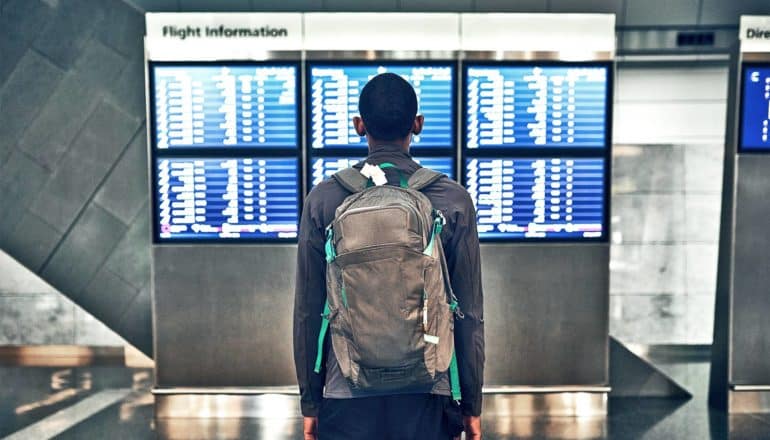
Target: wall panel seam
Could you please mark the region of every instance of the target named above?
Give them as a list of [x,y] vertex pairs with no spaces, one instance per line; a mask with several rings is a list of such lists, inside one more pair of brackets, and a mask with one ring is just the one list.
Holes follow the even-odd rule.
[[[54,247],[49,255],[45,260],[38,270],[37,274],[42,274],[48,266],[50,262],[66,240],[81,218],[91,203],[96,203],[94,199],[98,192],[105,183],[127,151],[129,147],[137,135],[144,135],[143,126],[140,126],[130,138],[123,148],[118,156],[113,162],[103,178],[96,186],[76,215],[74,220],[70,224],[59,241]],[[108,211],[97,203],[99,207],[111,215],[114,215]],[[124,220],[114,217],[126,226]]]

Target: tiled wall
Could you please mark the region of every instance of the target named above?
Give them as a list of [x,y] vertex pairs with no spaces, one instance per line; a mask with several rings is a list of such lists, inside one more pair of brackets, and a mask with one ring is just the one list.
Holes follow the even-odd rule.
[[724,126],[726,117],[727,68],[680,68],[658,69],[628,67],[619,69],[615,113],[616,142],[613,164],[611,293],[611,334],[626,342],[657,344],[662,343],[711,344],[720,214]]
[[37,344],[60,345],[120,346],[125,344],[124,340],[91,315],[75,304],[9,256],[0,250],[0,317],[0,345],[33,345]]
[[[120,0],[2,0],[0,8],[0,248],[146,353],[151,351],[149,276],[149,247],[142,36],[145,28],[142,13]],[[72,303],[48,291],[43,295],[7,297],[0,312],[19,317],[14,325],[10,317],[2,321],[25,330],[31,310],[40,310],[42,318],[51,321],[51,330],[76,337],[72,326],[84,325]],[[54,316],[61,316],[62,326],[56,326]]]

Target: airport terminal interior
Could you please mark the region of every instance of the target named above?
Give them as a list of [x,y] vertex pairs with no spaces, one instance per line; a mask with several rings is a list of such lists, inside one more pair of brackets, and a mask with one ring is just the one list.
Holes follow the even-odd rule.
[[485,355],[482,422],[483,439],[770,439],[770,139],[770,1],[755,0],[0,0],[0,439],[303,439],[303,426],[292,339],[299,225],[306,197],[318,184],[367,157],[366,139],[352,125],[363,86],[379,72],[399,75],[413,86],[426,126],[411,138],[410,155],[421,165],[444,174],[466,189],[475,207],[484,297]]

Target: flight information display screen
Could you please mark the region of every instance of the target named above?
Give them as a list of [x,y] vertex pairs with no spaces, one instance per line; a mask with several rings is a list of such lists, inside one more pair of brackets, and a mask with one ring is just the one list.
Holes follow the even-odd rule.
[[770,126],[770,65],[754,66],[744,66],[742,109],[741,134],[741,149],[747,151],[770,150],[770,139],[769,134]]
[[480,238],[493,240],[558,239],[597,239],[602,237],[603,232],[605,205],[605,166],[603,158],[522,158],[502,159],[468,158],[465,164],[465,185],[477,208],[477,224]]
[[152,63],[151,68],[151,99],[155,145],[157,149],[235,147],[295,147],[299,144],[298,127],[298,65],[260,64],[184,64]]
[[[351,167],[365,158],[363,157],[354,158],[342,157],[321,157],[312,159],[310,172],[311,174],[311,187],[313,187],[330,177],[338,171]],[[454,179],[454,164],[452,158],[448,157],[413,157],[414,161],[418,163],[424,167],[432,169],[448,176],[449,178]]]
[[412,145],[416,147],[438,147],[449,148],[454,147],[455,108],[454,101],[454,85],[455,69],[453,64],[357,64],[309,64],[308,97],[310,147],[314,149],[355,146],[366,152],[366,137],[358,136],[352,126],[352,117],[358,114],[358,100],[361,90],[370,79],[380,73],[391,72],[402,76],[414,86],[418,101],[418,111],[425,116],[425,125],[422,133],[413,137]]
[[465,110],[465,144],[467,149],[534,147],[575,148],[601,148],[607,146],[609,67],[602,65],[530,65],[481,64],[466,66],[464,94]]
[[299,200],[298,181],[298,162],[296,158],[163,158],[156,158],[157,218],[156,229],[159,241],[173,241],[218,239],[222,238],[256,240],[292,239],[297,237]]

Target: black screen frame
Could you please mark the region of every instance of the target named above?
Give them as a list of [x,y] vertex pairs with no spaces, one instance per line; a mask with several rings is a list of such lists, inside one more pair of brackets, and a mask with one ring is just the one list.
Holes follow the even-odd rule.
[[757,154],[762,155],[770,153],[770,145],[759,147],[746,147],[744,144],[744,134],[743,125],[745,113],[746,93],[746,83],[745,78],[747,70],[751,68],[756,68],[760,67],[770,69],[770,61],[761,62],[759,61],[743,61],[740,66],[739,93],[738,119],[737,130],[738,131],[737,140],[736,151],[741,154]]
[[529,152],[528,154],[501,156],[485,155],[463,156],[461,167],[461,184],[467,191],[467,171],[466,162],[470,159],[496,159],[507,160],[530,159],[541,159],[548,160],[556,158],[563,160],[580,159],[602,159],[604,167],[602,217],[602,234],[598,237],[582,237],[578,236],[572,237],[486,237],[479,234],[479,242],[501,243],[609,243],[609,217],[611,210],[610,202],[611,192],[610,188],[611,164],[611,158],[587,154],[579,155],[572,154],[566,155]]
[[[153,244],[160,245],[218,244],[222,245],[239,244],[289,244],[297,242],[298,238],[250,237],[226,238],[222,237],[176,238],[161,238],[159,228],[158,174],[157,164],[158,159],[193,158],[222,160],[229,159],[249,159],[294,158],[297,162],[297,225],[298,229],[304,197],[302,182],[302,173],[304,162],[302,153],[303,135],[302,124],[303,120],[302,79],[302,64],[300,60],[292,61],[280,60],[272,61],[218,60],[216,61],[148,61],[148,107],[150,118],[148,125],[150,145],[149,167],[151,183],[152,223],[151,227]],[[297,109],[297,142],[294,148],[284,147],[182,147],[163,149],[157,149],[157,134],[155,128],[156,114],[154,98],[154,82],[153,67],[160,65],[193,66],[228,66],[232,65],[294,67],[296,72],[296,96],[295,105]]]
[[153,125],[150,130],[153,149],[162,152],[173,152],[186,150],[205,151],[203,150],[226,151],[233,149],[256,150],[273,150],[290,149],[290,147],[277,146],[273,145],[236,147],[226,146],[209,146],[211,145],[178,147],[162,149],[157,149],[157,133],[155,125],[156,118],[155,91],[155,83],[154,68],[166,66],[192,67],[199,66],[245,66],[294,67],[296,72],[295,81],[295,96],[296,118],[295,127],[297,135],[296,143],[299,149],[302,144],[302,95],[301,90],[302,66],[300,61],[287,61],[283,60],[271,61],[249,61],[241,60],[228,61],[148,61],[148,80],[149,86],[148,93],[150,116]]
[[[420,67],[427,66],[448,67],[452,68],[451,103],[452,122],[450,124],[452,139],[448,147],[437,147],[411,146],[409,152],[411,156],[430,157],[447,157],[451,160],[452,168],[455,172],[455,178],[459,183],[459,177],[457,160],[458,140],[457,125],[460,120],[458,100],[459,94],[459,84],[460,64],[457,59],[413,60],[374,60],[346,59],[342,58],[335,60],[315,60],[309,59],[305,61],[305,84],[311,84],[312,68],[318,66],[344,67],[349,66],[369,66]],[[312,149],[312,112],[307,111],[307,121],[305,129],[305,151],[307,175],[305,181],[308,194],[312,188],[312,175],[310,168],[315,158],[354,157],[366,157],[368,153],[367,147],[351,146],[345,146],[325,147],[321,149]],[[306,109],[310,108],[312,95],[307,90],[304,99]]]
[[[602,232],[600,237],[485,237],[479,235],[480,242],[497,243],[536,243],[540,244],[581,243],[610,243],[610,234],[612,156],[613,112],[615,63],[611,61],[556,61],[552,60],[536,61],[513,61],[468,60],[461,62],[462,86],[460,97],[462,110],[460,158],[458,180],[463,187],[467,188],[466,163],[468,158],[489,159],[504,159],[537,158],[544,159],[559,158],[563,159],[600,158],[604,160],[604,182]],[[545,146],[525,147],[486,147],[482,149],[467,149],[467,68],[476,66],[512,67],[539,66],[572,67],[605,67],[607,72],[606,105],[606,125],[604,145],[600,147],[549,147]]]
[[273,159],[294,159],[297,163],[297,227],[299,231],[299,222],[303,197],[301,185],[301,179],[302,161],[300,157],[289,155],[271,155],[261,154],[239,155],[230,155],[226,156],[206,154],[195,154],[187,153],[181,154],[157,156],[151,159],[152,177],[152,199],[153,243],[158,244],[204,244],[215,243],[219,244],[290,243],[297,243],[297,237],[234,237],[230,238],[222,237],[171,238],[160,238],[159,223],[160,210],[158,196],[157,164],[160,159],[201,159],[222,160],[235,159],[239,160],[246,159],[268,160]]
[[[611,147],[611,135],[613,120],[612,110],[614,87],[614,63],[610,61],[593,61],[585,62],[563,61],[491,61],[487,60],[479,61],[463,61],[462,66],[462,89],[460,94],[462,123],[461,128],[461,143],[464,150],[498,153],[499,152],[508,152],[505,154],[514,155],[519,154],[519,151],[533,149],[541,149],[545,151],[555,151],[559,150],[578,151],[584,150],[591,151]],[[606,68],[607,78],[605,104],[605,137],[601,146],[559,147],[552,146],[530,145],[499,147],[501,146],[467,149],[467,132],[468,108],[467,101],[468,79],[468,68],[481,67],[564,67],[588,68],[601,67]]]

